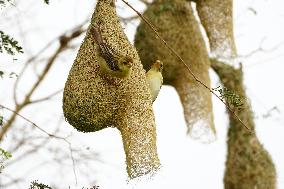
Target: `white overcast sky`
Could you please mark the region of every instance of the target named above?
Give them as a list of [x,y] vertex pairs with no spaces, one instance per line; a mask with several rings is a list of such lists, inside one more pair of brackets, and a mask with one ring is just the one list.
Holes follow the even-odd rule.
[[[176,91],[171,87],[164,85],[154,105],[154,109],[157,126],[157,142],[159,155],[163,168],[156,176],[150,180],[134,181],[127,185],[127,177],[125,168],[123,147],[119,133],[116,129],[107,129],[99,132],[86,134],[75,131],[66,123],[62,125],[66,132],[73,132],[72,142],[79,141],[102,155],[101,157],[107,164],[98,164],[94,176],[97,180],[97,184],[101,189],[128,188],[160,188],[167,189],[171,188],[216,189],[223,189],[223,179],[226,156],[226,135],[228,122],[223,105],[218,100],[213,99],[214,104],[215,122],[218,134],[217,141],[210,144],[201,144],[186,135],[186,128],[181,105]],[[237,46],[239,55],[245,55],[261,46],[269,52],[260,52],[242,60],[244,68],[246,89],[251,101],[256,117],[256,127],[258,138],[271,155],[277,169],[278,178],[278,189],[284,189],[284,151],[282,146],[284,142],[284,84],[284,64],[284,36],[284,0],[234,0],[234,27]],[[65,0],[51,0],[50,5],[46,5],[38,0],[28,0],[26,1],[17,1],[16,7],[2,10],[0,21],[0,28],[18,39],[25,48],[25,55],[19,56],[18,62],[13,64],[3,63],[11,61],[10,57],[0,55],[0,69],[15,71],[20,71],[21,63],[28,56],[35,53],[45,44],[63,32],[81,23],[92,11],[94,7],[94,1]],[[67,53],[52,69],[46,82],[44,82],[35,96],[40,96],[62,88],[67,77],[70,68],[76,55],[75,53]],[[87,183],[83,176],[78,175],[78,185],[75,186],[72,168],[62,177],[48,165],[47,169],[27,174],[28,181],[38,179],[46,184],[55,183],[64,188],[82,188]],[[37,108],[27,108],[21,113],[40,125],[46,125],[46,119],[50,119],[50,127],[57,121],[50,118],[62,114],[61,105],[62,94],[54,99],[51,103],[38,105]],[[0,103],[13,108],[11,93],[13,79],[5,78],[0,80]],[[14,174],[22,174],[35,160],[29,159],[23,167],[15,167],[8,170]],[[120,15],[134,15],[133,11],[126,7],[118,0],[118,11]],[[132,42],[137,22],[132,22],[125,30]],[[276,105],[280,112],[274,111],[271,117],[263,120],[262,116]],[[27,76],[21,86],[22,91],[30,84],[31,76]],[[213,88],[220,85],[215,74],[211,71]],[[145,7],[137,1],[130,1],[141,12]],[[29,184],[27,181],[26,186],[20,188],[28,188]],[[9,20],[4,22],[4,18],[9,18]],[[78,42],[83,41],[81,36]],[[272,52],[268,50],[275,47]]]

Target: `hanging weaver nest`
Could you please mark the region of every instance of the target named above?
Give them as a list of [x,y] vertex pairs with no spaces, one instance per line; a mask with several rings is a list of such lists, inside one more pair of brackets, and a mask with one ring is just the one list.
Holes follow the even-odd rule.
[[[148,85],[146,81],[145,72],[141,64],[137,53],[135,49],[129,42],[123,31],[116,13],[114,0],[99,0],[98,2],[85,38],[80,48],[65,85],[63,99],[63,105],[64,115],[68,122],[79,131],[86,132],[94,132],[109,127],[116,127],[121,133],[126,157],[127,171],[131,179],[154,171],[158,169],[160,165],[157,153],[156,144],[156,130],[154,117],[152,107],[152,99]],[[120,78],[107,74],[102,73],[100,69],[100,65],[105,64],[104,60],[100,55],[100,50],[94,39],[91,28],[100,26],[102,37],[108,45],[121,54],[132,58],[133,62],[131,75],[127,78]]]
[[[165,46],[161,41],[157,39],[155,35],[145,23],[143,21],[138,27],[135,39],[135,44],[142,62],[146,70],[150,67],[151,63],[157,59],[164,61],[163,78],[164,76],[164,84],[174,86],[180,97],[183,106],[185,119],[190,133],[192,137],[200,139],[202,141],[207,142],[215,139],[215,131],[213,119],[211,96],[210,92],[198,83],[195,80],[190,74],[187,69]],[[210,86],[209,70],[210,64],[205,44],[200,31],[199,26],[194,16],[191,5],[185,0],[155,0],[145,11],[144,15],[157,29],[159,33],[168,43],[185,61],[195,75],[206,85]]]
[[[255,128],[252,111],[248,100],[245,98],[242,110],[238,112],[238,107],[232,107],[233,111],[235,111],[240,118],[254,132],[252,133],[247,131],[239,121],[230,113],[230,126],[228,134],[228,151],[226,165],[225,175],[224,179],[225,189],[251,189],[255,188],[260,189],[276,189],[276,169],[270,156],[259,141],[255,133],[254,127]],[[220,78],[223,85],[241,96],[246,96],[243,81],[243,76],[242,69],[236,69],[231,66],[219,62],[215,60],[212,60],[212,67],[216,72]]]

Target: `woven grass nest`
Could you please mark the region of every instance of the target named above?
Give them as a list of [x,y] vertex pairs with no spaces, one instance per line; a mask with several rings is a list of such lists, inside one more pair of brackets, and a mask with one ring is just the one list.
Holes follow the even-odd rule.
[[[138,55],[135,49],[130,43],[124,33],[116,13],[114,0],[98,0],[92,19],[85,38],[82,43],[76,58],[70,72],[64,88],[63,103],[64,116],[71,125],[78,130],[84,132],[94,132],[109,127],[117,128],[121,132],[126,157],[127,171],[130,178],[138,177],[146,174],[155,172],[160,165],[156,147],[156,129],[152,106],[152,100],[149,88],[146,80],[145,71],[143,68]],[[101,30],[101,34],[106,43],[116,51],[123,55],[131,56],[133,60],[132,73],[128,78],[117,78],[100,72],[99,63],[104,60],[99,53],[99,49],[89,29],[94,26],[99,26]]]
[[[177,91],[183,106],[184,114],[188,129],[191,136],[204,142],[215,140],[215,130],[212,109],[211,93],[194,79],[187,69],[176,56],[172,54],[162,41],[158,39],[146,23],[142,22],[138,27],[135,39],[135,46],[137,49],[143,65],[145,69],[149,69],[151,62],[157,59],[163,61],[164,65],[163,74],[164,80],[164,84],[173,86]],[[167,42],[181,57],[186,63],[196,77],[198,77],[205,85],[210,86],[210,82],[209,73],[210,63],[204,40],[203,40],[198,23],[194,17],[192,8],[190,4],[187,0],[155,0],[146,10],[143,15],[155,26],[159,33]]]

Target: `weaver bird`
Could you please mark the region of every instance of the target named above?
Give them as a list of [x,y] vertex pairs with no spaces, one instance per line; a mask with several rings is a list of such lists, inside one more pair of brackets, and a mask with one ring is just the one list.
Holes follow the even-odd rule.
[[106,43],[103,40],[99,29],[92,27],[91,32],[98,46],[99,46],[100,54],[103,58],[104,59],[106,64],[105,64],[100,61],[98,61],[100,65],[101,70],[105,73],[111,74],[113,76],[121,78],[125,78],[129,76],[131,72],[131,68],[133,63],[133,59],[129,56],[127,56],[121,55],[117,53]]
[[157,60],[151,67],[151,69],[146,73],[146,77],[149,84],[150,90],[152,97],[152,102],[154,102],[158,95],[160,90],[163,83],[162,71],[163,67],[163,63],[161,61]]

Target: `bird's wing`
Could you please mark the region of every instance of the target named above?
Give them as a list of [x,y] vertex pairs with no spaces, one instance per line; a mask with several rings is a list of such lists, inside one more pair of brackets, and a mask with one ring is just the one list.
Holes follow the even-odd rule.
[[114,71],[118,71],[120,70],[118,66],[118,59],[114,57],[116,56],[117,58],[118,56],[112,48],[104,42],[101,34],[99,26],[98,28],[94,27],[91,27],[91,33],[93,36],[96,42],[99,47],[101,55],[104,59],[106,62],[109,68]]
[[118,66],[118,59],[119,55],[114,54],[113,48],[112,50],[111,47],[105,43],[103,43],[100,45],[100,49],[102,57],[104,58],[106,62],[110,69],[114,71],[118,71],[120,70]]

